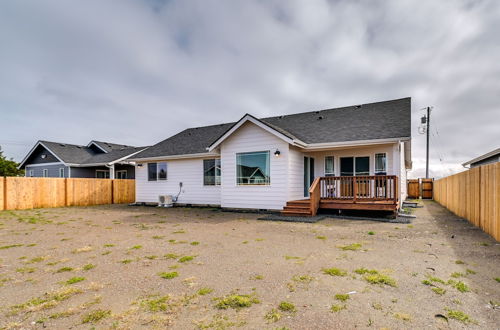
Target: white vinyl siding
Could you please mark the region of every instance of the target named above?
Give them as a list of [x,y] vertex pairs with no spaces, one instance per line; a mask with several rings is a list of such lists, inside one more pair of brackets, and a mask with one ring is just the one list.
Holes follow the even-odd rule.
[[289,167],[288,190],[288,200],[292,200],[303,199],[304,197],[304,154],[298,148],[294,147],[290,147],[289,152],[289,157],[288,161]]
[[183,186],[179,198],[178,203],[187,204],[210,205],[220,205],[220,186],[205,186],[203,183],[203,158],[189,159],[170,160],[166,161],[168,170],[168,180],[154,181],[148,181],[148,163],[144,162],[141,167],[136,166],[136,202],[148,202],[157,203],[159,195],[171,195],[175,197],[179,192],[179,183],[182,182]]
[[[236,208],[269,209],[281,210],[288,200],[288,165],[289,146],[286,142],[252,123],[245,123],[221,144],[222,185],[221,188],[221,207]],[[270,151],[270,173],[271,181],[270,185],[260,186],[248,186],[236,184],[236,153],[259,152],[262,151]],[[273,156],[276,150],[280,151],[279,157]]]

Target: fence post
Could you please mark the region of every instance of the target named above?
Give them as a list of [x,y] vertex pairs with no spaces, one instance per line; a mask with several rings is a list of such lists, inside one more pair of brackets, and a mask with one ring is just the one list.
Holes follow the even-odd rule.
[[2,196],[2,205],[1,210],[5,210],[7,209],[6,194],[6,177],[1,177],[2,183],[2,188],[1,192]]
[[114,196],[114,189],[115,179],[111,179],[111,204],[114,204],[115,199]]

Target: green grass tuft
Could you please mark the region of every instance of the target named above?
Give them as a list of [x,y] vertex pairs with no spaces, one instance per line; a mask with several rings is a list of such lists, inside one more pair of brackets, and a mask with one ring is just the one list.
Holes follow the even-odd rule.
[[477,323],[476,321],[471,318],[470,317],[470,316],[461,311],[457,310],[446,309],[448,317],[459,321],[465,323]]
[[378,271],[373,269],[374,270],[370,270],[365,268],[360,268],[353,271],[358,274],[363,275],[368,273],[369,274],[378,274]]
[[346,309],[346,305],[335,304],[333,305],[332,305],[330,309],[332,313],[333,312],[340,312],[342,310]]
[[370,232],[369,230],[368,235],[375,235],[375,232],[371,231]]
[[444,295],[446,292],[446,290],[442,288],[437,287],[433,287],[432,290],[435,293],[439,295]]
[[316,236],[316,238],[321,240],[325,240],[328,238],[325,236]]
[[87,264],[83,266],[83,270],[87,271],[92,269],[96,267],[96,265],[92,264]]
[[101,320],[110,316],[112,311],[108,310],[103,310],[99,309],[94,311],[93,311],[83,316],[82,321],[82,323],[95,323]]
[[160,272],[162,273],[158,273],[158,274],[161,278],[168,279],[172,279],[179,276],[178,272]]
[[186,262],[191,261],[196,257],[194,256],[184,256],[180,258],[179,257],[178,262],[182,263]]
[[226,309],[230,308],[237,309],[250,307],[254,304],[260,303],[259,299],[252,295],[240,295],[232,294],[221,298],[217,298],[214,300],[218,301],[215,306],[216,308],[221,309]]
[[278,310],[273,308],[269,312],[265,314],[264,318],[270,322],[275,322],[279,321],[282,317],[282,315]]
[[65,282],[65,283],[69,285],[84,281],[86,279],[83,277],[73,277],[71,278]]
[[200,242],[196,241],[194,241],[190,243],[190,245],[195,246],[200,244]]
[[322,269],[323,273],[328,275],[335,276],[346,276],[347,274],[347,272],[345,270],[337,268],[333,267],[335,268]]
[[397,286],[396,281],[392,278],[386,275],[382,274],[367,274],[363,277],[368,283],[373,284],[387,285],[390,286],[395,287]]
[[281,311],[288,312],[295,312],[296,310],[295,305],[292,303],[286,301],[282,301],[279,305],[278,307]]
[[213,289],[206,287],[202,288],[200,288],[197,292],[198,295],[203,295],[201,296],[209,294],[213,292]]
[[350,295],[348,294],[337,294],[333,297],[335,297],[335,299],[343,302],[348,301],[346,300],[350,299]]
[[362,246],[362,244],[358,243],[353,243],[348,245],[342,246],[339,248],[345,251],[349,250],[351,251],[355,251],[359,250]]

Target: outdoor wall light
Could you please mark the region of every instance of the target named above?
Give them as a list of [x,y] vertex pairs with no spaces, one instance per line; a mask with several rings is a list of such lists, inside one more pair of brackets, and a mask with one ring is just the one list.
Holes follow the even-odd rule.
[[142,168],[143,166],[143,164],[142,163],[138,163],[137,166],[138,168]]
[[280,152],[278,149],[274,152],[274,155],[277,157],[279,157],[281,153]]

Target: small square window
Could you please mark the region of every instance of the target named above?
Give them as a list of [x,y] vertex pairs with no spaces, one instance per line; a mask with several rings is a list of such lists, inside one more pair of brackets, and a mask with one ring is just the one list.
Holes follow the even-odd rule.
[[326,156],[325,159],[325,176],[334,176],[334,157],[332,156]]

